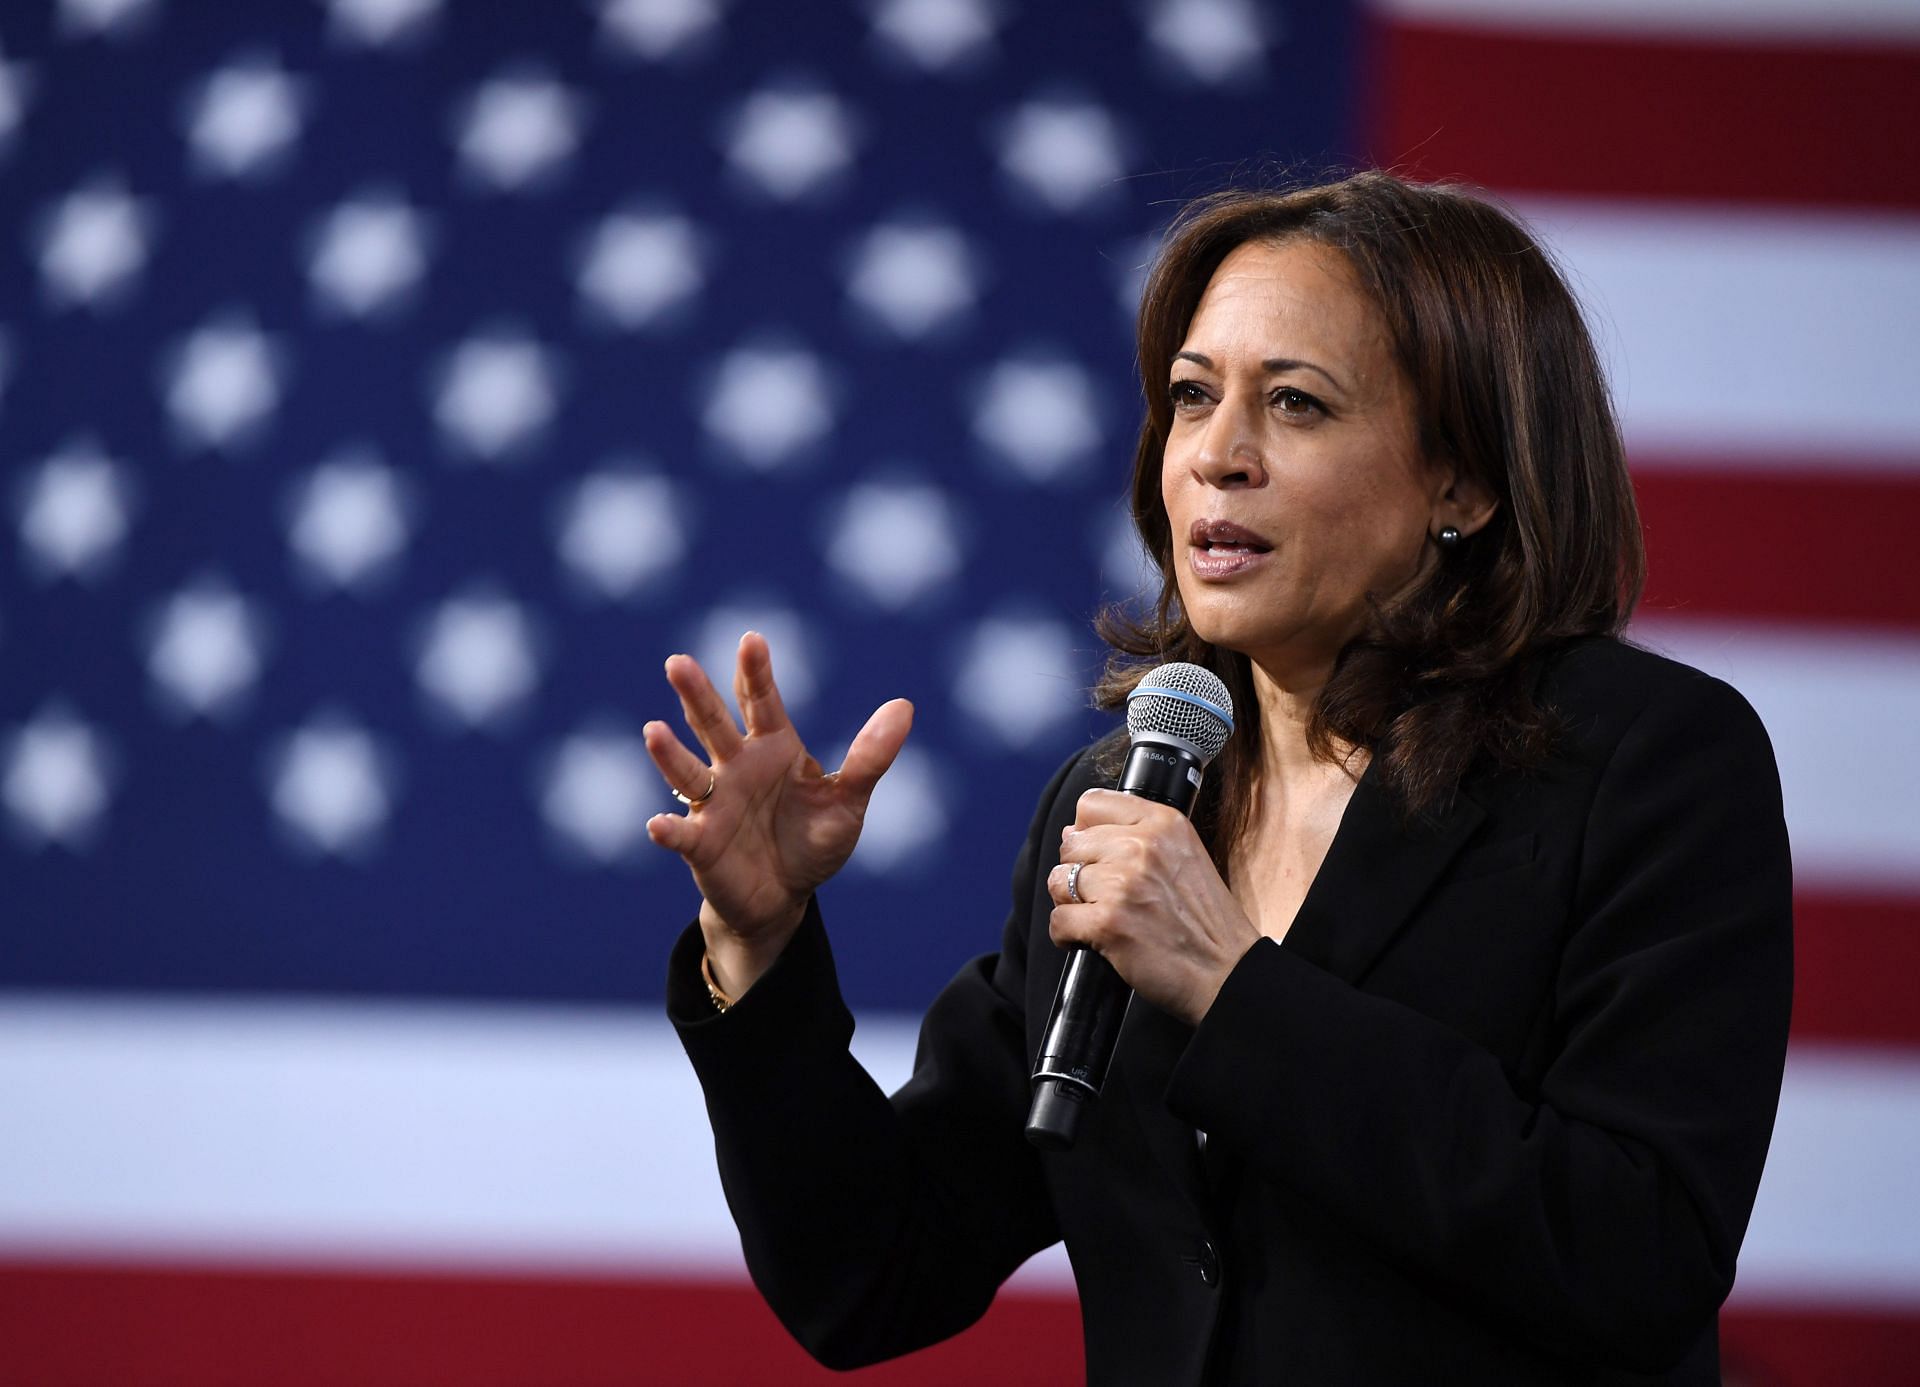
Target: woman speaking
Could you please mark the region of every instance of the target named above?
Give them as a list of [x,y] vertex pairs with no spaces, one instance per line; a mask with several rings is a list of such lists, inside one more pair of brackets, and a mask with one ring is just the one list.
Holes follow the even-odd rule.
[[[666,663],[701,756],[652,722],[645,743],[688,812],[652,819],[650,837],[686,860],[704,903],[671,957],[668,1007],[705,1090],[724,1185],[755,1281],[788,1328],[825,1364],[852,1366],[908,1352],[970,1325],[1021,1261],[1064,1239],[1079,1286],[1091,1383],[1718,1384],[1717,1323],[1761,1174],[1779,1093],[1791,996],[1790,868],[1776,767],[1761,723],[1727,685],[1620,641],[1644,568],[1634,500],[1603,377],[1575,301],[1539,246],[1504,213],[1460,191],[1370,173],[1288,192],[1231,192],[1189,206],[1169,234],[1143,296],[1138,347],[1147,403],[1132,475],[1132,515],[1163,580],[1152,608],[1102,617],[1113,655],[1095,698],[1114,707],[1157,665],[1187,661],[1219,676],[1238,722],[1191,814],[1111,788],[1125,742],[1116,735],[1073,756],[1044,789],[1018,862],[1000,951],[966,967],[927,1012],[913,1078],[888,1098],[853,1060],[817,890],[851,854],[871,792],[909,733],[910,705],[883,704],[831,774],[811,758],[784,712],[765,641],[745,636],[734,677],[742,729],[692,659]],[[1103,1091],[1069,1150],[1039,1150],[1025,1138],[1033,1065],[1065,960],[1075,944],[1099,953],[1136,992]]]

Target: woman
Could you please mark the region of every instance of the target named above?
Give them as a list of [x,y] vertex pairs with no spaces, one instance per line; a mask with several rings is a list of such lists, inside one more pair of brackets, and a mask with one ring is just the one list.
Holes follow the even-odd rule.
[[[756,1281],[789,1328],[825,1363],[847,1366],[911,1350],[970,1324],[1022,1259],[1064,1237],[1082,1296],[1089,1380],[1098,1383],[1718,1383],[1716,1325],[1763,1165],[1783,1069],[1792,978],[1788,851],[1771,748],[1752,710],[1725,684],[1618,642],[1643,571],[1632,493],[1600,370],[1574,300],[1525,231],[1462,192],[1370,174],[1288,193],[1233,193],[1191,207],[1171,233],[1143,299],[1139,356],[1149,395],[1133,477],[1133,514],[1164,583],[1151,615],[1103,622],[1117,653],[1098,694],[1111,705],[1154,663],[1191,659],[1224,678],[1241,716],[1192,819],[1110,789],[1115,739],[1072,758],[1045,790],[1018,865],[1001,951],[966,968],[929,1010],[914,1078],[889,1100],[854,1063],[815,892],[851,852],[869,794],[908,733],[908,704],[879,708],[832,776],[808,756],[782,710],[764,640],[744,638],[736,678],[743,736],[694,662],[676,655],[666,667],[705,758],[653,722],[645,740],[689,813],[652,820],[650,836],[686,859],[705,900],[671,961],[669,1007],[706,1090],[725,1186]],[[1098,949],[1138,993],[1103,1095],[1072,1152],[1040,1154],[1023,1142],[1029,1067],[1069,943]]]

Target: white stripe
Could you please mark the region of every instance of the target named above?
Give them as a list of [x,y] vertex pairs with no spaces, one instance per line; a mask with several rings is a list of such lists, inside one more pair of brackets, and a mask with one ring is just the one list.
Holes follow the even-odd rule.
[[[0,1149],[0,1252],[293,1264],[673,1273],[689,1270],[745,1275],[714,1169],[704,1112],[690,1070],[664,1021],[617,1013],[532,1008],[23,999],[0,1000],[0,1105],[8,1130]],[[1791,1060],[1770,1162],[1740,1268],[1741,1296],[1812,1300],[1830,1295],[1920,1306],[1920,1216],[1910,1185],[1920,1162],[1920,1054],[1798,1049]],[[894,1015],[863,1017],[856,1049],[890,1087],[911,1067],[915,1022]],[[1029,1265],[1017,1280],[1028,1289],[1072,1286],[1058,1249]]]
[[1797,884],[1814,887],[1920,889],[1920,638],[1661,618],[1635,622],[1631,636],[1641,643],[1727,680],[1752,703],[1771,735],[1780,770]]
[[1910,0],[1605,0],[1605,4],[1587,0],[1371,0],[1374,11],[1396,19],[1429,24],[1651,39],[1687,37],[1726,41],[1781,39],[1852,41],[1920,38],[1920,8]]
[[[125,1000],[0,998],[0,1250],[295,1265],[462,1265],[746,1274],[717,1177],[700,1090],[670,1028],[658,1017],[584,1008],[472,1007],[428,1004]],[[886,1016],[861,1023],[854,1050],[871,1071],[896,1087],[911,1071],[917,1025]],[[1064,1254],[1052,1252],[1022,1270],[1022,1285],[1071,1285]]]
[[1650,206],[1631,211],[1620,203],[1528,198],[1515,203],[1565,268],[1585,306],[1608,367],[1630,450],[1636,455],[1725,459],[1743,467],[1789,467],[1838,459],[1864,466],[1920,472],[1920,394],[1911,376],[1920,352],[1920,218]]
[[665,1261],[739,1267],[739,1255],[722,1200],[697,1085],[664,1022],[610,1012],[392,1004],[48,1000],[11,999],[0,1004],[0,1112],[6,1113],[7,1139],[0,1143],[0,1244],[216,1258],[238,1253],[304,1261],[479,1261],[585,1266]]
[[1747,1306],[1765,1302],[1828,1303],[1862,1310],[1877,1304],[1909,1308],[1920,1301],[1920,1215],[1915,1209],[1916,1172],[1920,1172],[1920,1054],[1797,1045],[1790,1051],[1781,1104],[1760,1193],[1741,1255],[1733,1301]]

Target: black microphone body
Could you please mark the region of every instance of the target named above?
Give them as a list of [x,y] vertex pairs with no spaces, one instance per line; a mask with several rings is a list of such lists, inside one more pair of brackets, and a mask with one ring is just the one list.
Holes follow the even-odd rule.
[[[1083,945],[1070,948],[1033,1072],[1034,1093],[1025,1135],[1038,1148],[1060,1150],[1072,1147],[1085,1110],[1101,1091],[1133,992],[1105,958]],[[1168,805],[1190,816],[1205,765],[1191,749],[1174,743],[1140,740],[1131,745],[1117,789]]]

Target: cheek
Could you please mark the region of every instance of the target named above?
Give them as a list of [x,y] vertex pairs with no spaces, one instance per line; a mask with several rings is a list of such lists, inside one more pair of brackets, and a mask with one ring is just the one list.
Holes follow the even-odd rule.
[[1375,587],[1403,579],[1408,565],[1418,561],[1427,525],[1424,498],[1403,474],[1356,465],[1320,474],[1290,497],[1290,509],[1302,519],[1298,531],[1324,571],[1350,574],[1356,587]]

